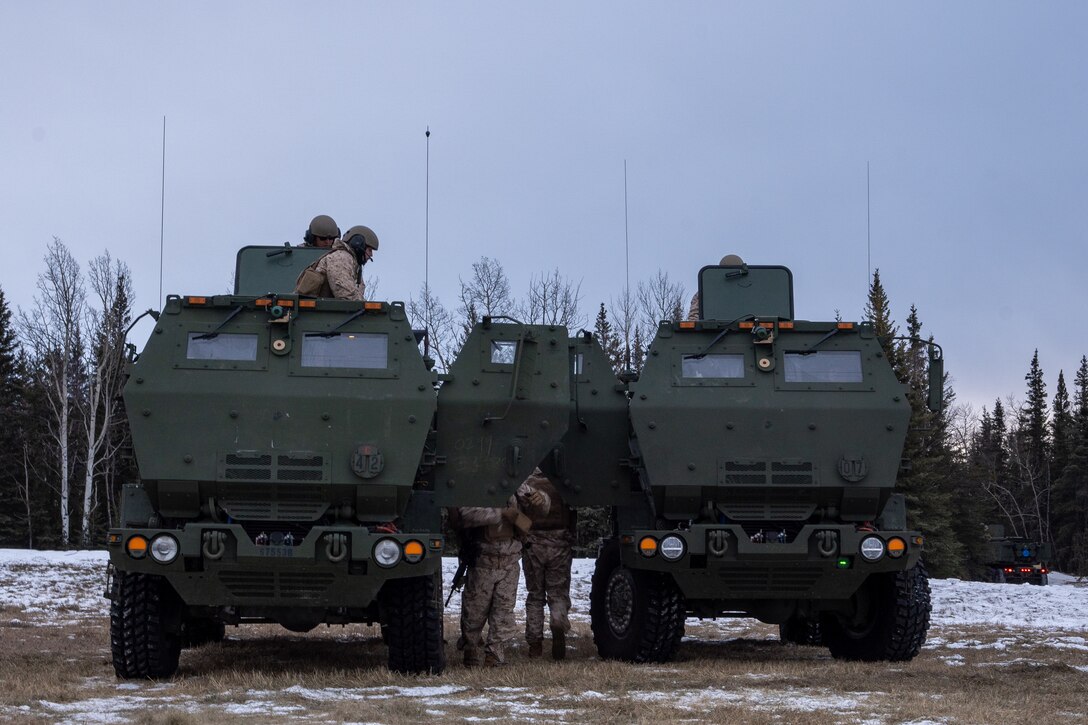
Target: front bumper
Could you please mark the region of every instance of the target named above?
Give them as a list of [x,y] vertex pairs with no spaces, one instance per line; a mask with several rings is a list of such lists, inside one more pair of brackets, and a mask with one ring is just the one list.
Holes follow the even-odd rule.
[[[372,604],[387,580],[428,575],[440,570],[444,538],[437,534],[376,533],[365,527],[314,527],[298,545],[257,545],[239,524],[186,524],[182,529],[128,528],[111,529],[108,536],[110,563],[119,571],[159,575],[167,579],[188,606],[333,607],[362,608]],[[129,540],[141,536],[150,541],[163,533],[174,537],[180,546],[177,556],[168,564],[159,563],[148,553],[136,559],[127,551]],[[397,542],[402,553],[398,562],[388,567],[377,564],[373,550],[379,541],[387,539]],[[423,552],[419,561],[408,562],[402,552],[407,542],[420,542]]]
[[[789,541],[779,541],[773,532],[758,541],[737,524],[701,525],[682,531],[639,530],[625,533],[620,537],[622,563],[631,569],[664,572],[672,575],[684,596],[690,600],[751,600],[784,599],[837,600],[849,598],[871,574],[906,570],[916,565],[922,552],[922,537],[918,531],[857,531],[853,525],[806,525]],[[861,540],[875,535],[886,541],[898,537],[906,546],[897,558],[885,553],[878,561],[869,561],[860,555]],[[668,560],[660,550],[650,556],[643,554],[638,543],[648,536],[660,542],[668,536],[678,536],[684,543],[683,553],[675,560]]]

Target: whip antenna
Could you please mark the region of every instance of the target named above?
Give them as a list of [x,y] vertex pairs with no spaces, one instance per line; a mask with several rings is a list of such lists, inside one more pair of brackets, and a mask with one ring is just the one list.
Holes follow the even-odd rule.
[[425,131],[426,143],[426,169],[425,192],[425,296],[427,333],[424,339],[424,356],[429,355],[429,337],[431,329],[431,295],[429,287],[429,146],[430,132],[428,126]]
[[867,274],[866,291],[872,283],[871,247],[870,194],[870,168],[869,161],[867,161]]
[[624,308],[625,332],[625,363],[627,372],[631,371],[630,328],[630,286],[629,263],[629,245],[628,212],[627,169],[627,162],[625,158],[624,163],[624,210],[625,232],[625,268],[626,272]]
[[166,117],[164,114],[163,120],[162,151],[161,182],[160,207],[160,249],[159,282],[158,299],[160,307],[162,306],[163,296],[162,292],[163,288],[163,261],[164,239],[164,211],[165,189],[165,156],[166,134]]

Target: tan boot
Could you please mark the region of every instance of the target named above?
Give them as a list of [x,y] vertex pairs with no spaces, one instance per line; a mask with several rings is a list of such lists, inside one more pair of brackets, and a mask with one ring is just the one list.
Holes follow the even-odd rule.
[[485,656],[484,663],[484,667],[496,667],[501,666],[505,664],[505,662],[501,660],[496,656],[490,653]]
[[534,659],[542,657],[543,648],[543,644],[542,640],[528,642],[528,654],[529,658]]
[[565,659],[566,652],[565,635],[564,631],[556,629],[552,629],[552,656],[554,660],[561,660]]
[[470,668],[480,667],[484,662],[480,655],[480,650],[466,647],[464,650],[463,659],[463,663],[465,667]]

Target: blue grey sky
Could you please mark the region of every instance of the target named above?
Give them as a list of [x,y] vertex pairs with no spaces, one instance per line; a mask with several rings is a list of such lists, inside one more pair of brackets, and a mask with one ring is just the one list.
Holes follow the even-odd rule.
[[1069,383],[1088,342],[1083,279],[1088,192],[1088,4],[1077,2],[551,2],[547,3],[17,2],[0,3],[0,234],[8,263],[0,266],[0,285],[13,305],[30,308],[46,243],[58,235],[84,264],[106,249],[133,268],[138,310],[158,306],[162,117],[167,117],[164,294],[227,291],[239,245],[298,241],[311,216],[328,212],[343,228],[366,223],[380,235],[378,297],[406,300],[419,291],[424,275],[426,127],[430,126],[430,285],[448,307],[455,307],[459,280],[482,255],[500,259],[520,296],[534,274],[555,269],[581,283],[587,317],[624,287],[624,164],[626,160],[631,284],[662,270],[694,291],[696,270],[728,253],[793,268],[798,318],[861,318],[867,285],[866,163],[870,166],[871,261],[882,277],[900,324],[914,303],[926,328],[943,346],[959,399],[979,407],[1011,393],[1023,398],[1023,377],[1036,347],[1052,394],[1061,368]]

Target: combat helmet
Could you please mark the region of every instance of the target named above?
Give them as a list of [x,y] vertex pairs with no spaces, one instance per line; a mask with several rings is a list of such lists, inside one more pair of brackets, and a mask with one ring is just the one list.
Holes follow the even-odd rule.
[[317,237],[331,238],[335,239],[340,237],[340,231],[336,223],[330,216],[322,214],[314,217],[311,221],[304,235],[304,242],[308,245],[315,245]]
[[368,247],[377,250],[379,246],[379,241],[375,233],[368,227],[361,225],[357,225],[350,228],[343,236],[343,242],[352,250],[360,264],[364,264],[366,260],[365,253],[365,248]]

